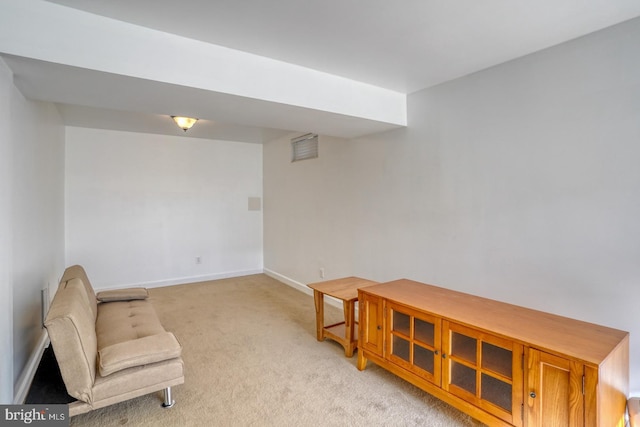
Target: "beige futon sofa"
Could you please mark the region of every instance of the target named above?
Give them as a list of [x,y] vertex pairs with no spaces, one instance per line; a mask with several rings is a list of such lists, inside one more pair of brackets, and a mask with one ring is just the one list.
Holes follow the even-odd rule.
[[70,417],[75,415],[164,389],[164,407],[172,406],[171,387],[184,382],[183,362],[180,356],[182,348],[174,335],[164,330],[149,299],[145,288],[137,288],[101,292],[96,295],[82,266],[75,265],[66,269],[47,316],[45,324],[68,394],[78,400],[69,405]]

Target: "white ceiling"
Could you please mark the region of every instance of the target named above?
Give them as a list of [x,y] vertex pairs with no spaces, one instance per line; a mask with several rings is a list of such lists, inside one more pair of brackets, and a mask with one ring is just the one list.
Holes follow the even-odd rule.
[[[404,0],[400,2],[385,0],[254,0],[232,1],[195,0],[49,0],[55,3],[137,25],[289,63],[405,94],[445,82],[604,28],[640,15],[640,0],[540,0],[534,1],[494,0]],[[167,132],[162,129],[155,130],[152,118],[161,112],[149,106],[120,105],[97,87],[91,91],[92,100],[89,104],[72,93],[73,85],[67,87],[63,98],[59,90],[42,91],[44,85],[57,85],[43,77],[52,66],[35,57],[30,62],[19,56],[4,56],[14,72],[30,75],[17,80],[27,96],[72,105],[90,105],[87,111],[71,106],[61,108],[68,124],[129,129],[135,124],[126,124],[120,112],[132,111],[140,118],[147,115],[148,123],[143,131]],[[235,122],[221,139],[249,139],[254,143],[278,133],[269,128],[302,131],[302,122],[276,120],[273,113],[265,114],[272,122],[255,119],[274,106],[256,99],[255,112],[244,118],[241,107],[232,117],[219,109],[204,112],[219,131],[230,122]],[[397,123],[387,124],[365,118],[355,126],[356,119],[347,114],[334,121],[327,119],[327,133],[350,137],[397,127]],[[175,86],[158,84],[153,90],[175,92]],[[100,73],[88,73],[82,76],[89,82],[95,78],[99,86]],[[248,133],[265,136],[250,138],[242,127],[248,125]],[[346,120],[354,129],[340,129]],[[100,124],[101,108],[107,108]],[[128,81],[133,87],[137,81]]]
[[271,0],[212,1],[206,0],[49,0],[56,3],[148,27],[304,66],[405,93],[410,93],[552,46],[640,15],[640,0],[542,0],[530,1],[496,0]]

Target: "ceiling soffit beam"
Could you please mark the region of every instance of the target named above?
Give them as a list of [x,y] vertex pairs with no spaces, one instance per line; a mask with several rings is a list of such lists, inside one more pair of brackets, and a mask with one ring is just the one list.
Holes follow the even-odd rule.
[[287,63],[131,24],[40,0],[4,2],[0,16],[0,52],[7,54],[81,68],[265,101],[406,127],[407,117],[405,94]]
[[[311,129],[324,135],[351,138],[391,130],[400,126],[391,124],[327,112],[210,91],[92,70],[2,54],[3,59],[15,73],[14,84],[27,98],[70,105],[140,113],[168,115],[171,111],[179,111],[200,118],[213,118],[214,122],[255,126],[263,128],[273,128],[292,131],[307,132]],[[200,122],[196,128],[203,127]]]

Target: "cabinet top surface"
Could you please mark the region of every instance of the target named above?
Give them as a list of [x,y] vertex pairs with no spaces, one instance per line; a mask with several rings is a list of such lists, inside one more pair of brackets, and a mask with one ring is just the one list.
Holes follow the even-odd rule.
[[615,347],[628,336],[628,332],[493,300],[405,279],[369,286],[364,291],[407,306],[415,309],[433,314],[445,319],[513,339],[540,349],[556,352],[594,364],[600,364]]
[[307,286],[326,295],[327,295],[346,301],[356,300],[358,297],[358,288],[368,287],[369,286],[379,284],[377,282],[353,276],[309,284]]

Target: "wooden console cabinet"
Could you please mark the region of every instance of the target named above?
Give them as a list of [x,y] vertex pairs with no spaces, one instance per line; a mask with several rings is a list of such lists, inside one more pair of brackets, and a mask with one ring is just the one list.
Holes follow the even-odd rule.
[[358,369],[364,370],[368,359],[373,362],[490,426],[593,427],[624,427],[629,371],[629,333],[622,331],[403,279],[359,289],[359,318]]

